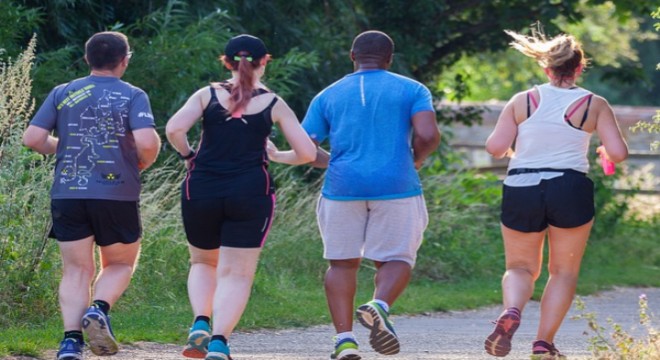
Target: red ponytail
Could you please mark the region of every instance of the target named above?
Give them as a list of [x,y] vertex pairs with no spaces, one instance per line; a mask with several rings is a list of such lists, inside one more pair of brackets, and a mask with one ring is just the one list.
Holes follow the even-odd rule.
[[[221,59],[227,68],[238,73],[238,82],[234,84],[231,90],[230,97],[229,112],[233,113],[238,110],[243,110],[251,100],[254,87],[255,70],[261,65],[263,58],[248,61],[249,56],[245,56],[240,53],[235,58],[231,59],[223,55]],[[268,60],[269,55],[266,55]]]

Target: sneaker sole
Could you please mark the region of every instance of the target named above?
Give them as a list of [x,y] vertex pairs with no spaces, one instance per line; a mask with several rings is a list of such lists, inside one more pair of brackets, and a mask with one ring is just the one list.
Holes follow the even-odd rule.
[[92,313],[93,314],[85,314],[82,319],[82,326],[88,339],[89,346],[92,353],[98,356],[107,356],[116,354],[120,350],[117,342],[110,332],[108,325],[104,319],[100,315]]
[[377,310],[368,305],[362,305],[356,310],[356,315],[360,323],[365,327],[370,330],[369,341],[373,349],[377,352],[384,355],[391,355],[399,353],[400,349],[400,344],[396,335],[391,332],[383,322],[383,320]]
[[505,314],[498,318],[494,331],[489,335],[485,341],[484,346],[485,349],[488,354],[498,357],[504,357],[511,351],[511,340],[520,323],[520,319],[518,316],[511,314]]
[[230,356],[227,354],[222,353],[218,352],[210,352],[206,355],[205,359],[208,360],[232,360],[231,356]]
[[83,360],[82,354],[81,356],[75,355],[63,355],[65,356],[60,356],[56,359],[59,360]]
[[206,332],[201,330],[192,332],[189,336],[188,341],[182,352],[183,357],[203,359],[206,357],[208,344],[210,341],[210,335]]
[[361,356],[359,355],[359,351],[356,349],[345,349],[338,354],[337,357],[333,358],[331,356],[331,360],[361,360]]

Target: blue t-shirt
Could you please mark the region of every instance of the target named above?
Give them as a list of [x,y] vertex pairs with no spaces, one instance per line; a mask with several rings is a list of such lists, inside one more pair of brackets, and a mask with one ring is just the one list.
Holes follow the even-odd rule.
[[143,128],[155,127],[154,119],[148,97],[144,91],[115,77],[103,77],[91,75],[54,87],[29,124],[51,131],[55,129],[59,140],[56,155],[56,165],[51,195],[52,199],[100,199],[130,201],[138,201],[140,192],[140,184],[137,151],[132,131]]
[[383,70],[358,71],[348,75],[326,88],[313,99],[302,125],[311,138],[320,143],[328,137],[331,150],[330,160],[322,191],[324,197],[335,200],[359,200],[392,199],[416,196],[422,193],[421,183],[414,165],[411,141],[413,115],[421,111],[434,111],[431,93],[423,84],[409,78]]

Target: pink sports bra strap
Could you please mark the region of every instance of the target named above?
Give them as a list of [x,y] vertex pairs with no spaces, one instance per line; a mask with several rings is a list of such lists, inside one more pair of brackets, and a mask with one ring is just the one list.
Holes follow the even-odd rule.
[[588,100],[590,100],[593,95],[594,94],[589,94],[581,99],[578,103],[569,114],[566,115],[565,118],[569,118]]
[[531,89],[528,93],[528,95],[530,98],[533,104],[537,109],[538,107],[538,103],[535,97],[533,96],[532,91]]

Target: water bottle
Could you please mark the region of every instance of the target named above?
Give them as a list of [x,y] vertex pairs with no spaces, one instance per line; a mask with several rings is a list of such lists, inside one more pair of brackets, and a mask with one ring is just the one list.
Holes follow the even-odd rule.
[[601,166],[605,175],[609,176],[614,174],[615,172],[615,163],[607,159],[606,153],[605,149],[603,145],[601,145],[597,147],[596,152],[599,153]]

